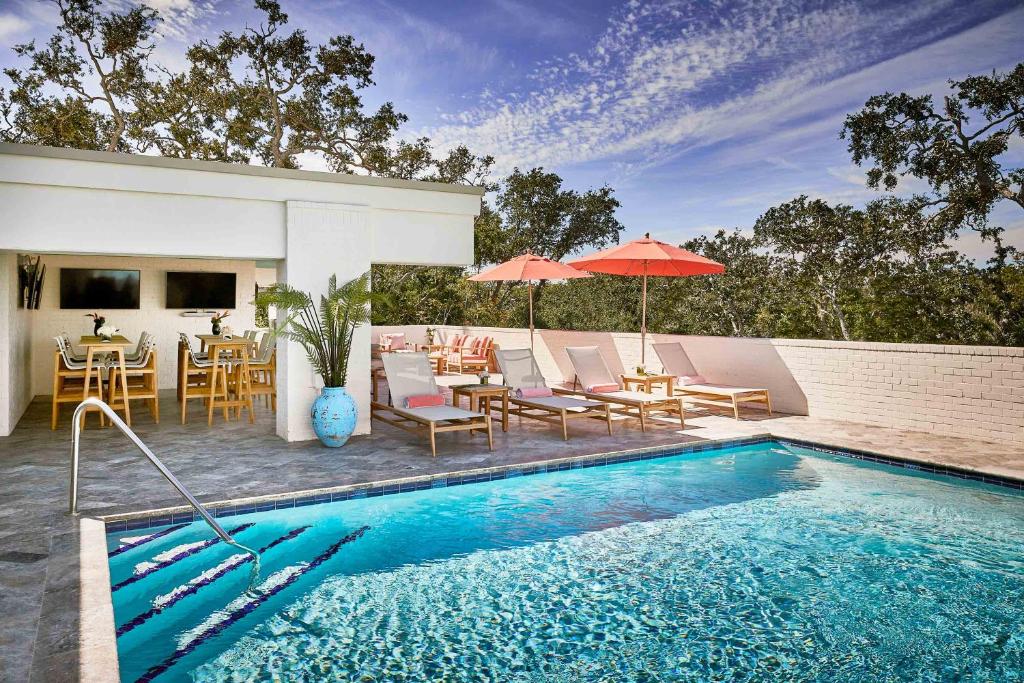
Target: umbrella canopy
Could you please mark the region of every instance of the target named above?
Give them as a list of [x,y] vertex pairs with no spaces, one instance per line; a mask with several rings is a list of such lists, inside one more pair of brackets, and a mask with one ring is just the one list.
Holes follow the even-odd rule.
[[533,320],[533,281],[592,277],[587,273],[559,262],[527,252],[521,256],[514,258],[468,278],[471,281],[481,282],[486,281],[525,281],[529,283],[529,317],[531,348],[533,348],[534,325]]
[[642,238],[569,262],[572,267],[592,272],[620,275],[685,276],[723,273],[725,269],[723,265],[678,247],[650,238],[649,234]]
[[572,267],[591,272],[643,277],[642,301],[641,348],[641,363],[645,361],[647,276],[664,276],[675,277],[724,273],[725,269],[723,265],[678,247],[652,239],[648,233],[642,238],[569,262]]

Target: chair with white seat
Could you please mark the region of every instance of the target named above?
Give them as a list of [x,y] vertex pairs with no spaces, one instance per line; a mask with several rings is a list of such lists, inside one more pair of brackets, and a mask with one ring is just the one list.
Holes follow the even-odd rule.
[[[72,358],[70,348],[63,334],[54,337],[57,347],[54,358],[54,364],[51,415],[51,429],[56,431],[61,403],[79,403],[83,400],[84,384],[87,367],[85,360],[76,360]],[[102,367],[97,364],[92,367],[91,372],[95,374],[90,381],[89,395],[103,399]],[[101,412],[100,417],[101,424],[105,423]]]
[[495,356],[505,384],[511,388],[509,402],[514,406],[509,410],[512,414],[560,426],[564,440],[568,440],[568,420],[576,418],[587,418],[606,421],[608,434],[612,435],[611,416],[611,405],[606,402],[587,400],[572,396],[565,390],[549,388],[532,351],[528,349],[511,349],[507,350],[495,350]]
[[452,431],[481,431],[487,435],[489,449],[494,450],[490,416],[447,405],[435,380],[432,368],[426,353],[409,352],[405,353],[387,353],[382,355],[392,406],[371,401],[371,417],[409,432],[420,434],[426,432],[430,441],[432,456],[436,456],[436,433]]
[[250,376],[250,391],[254,398],[262,395],[267,403],[276,413],[276,346],[273,342],[275,337],[272,333],[268,332],[263,335],[255,355],[249,362]]
[[685,428],[685,414],[682,398],[661,396],[634,391],[621,390],[619,383],[612,374],[597,346],[566,347],[565,350],[582,390],[572,392],[590,400],[606,402],[612,405],[611,412],[639,419],[642,432],[646,430],[648,418],[652,412],[678,416],[680,428]]
[[[209,399],[210,382],[214,381],[213,374],[213,362],[208,356],[197,354],[194,349],[190,339],[186,333],[180,333],[179,345],[180,353],[178,383],[178,395],[181,406],[181,424],[185,424],[187,420],[187,401],[191,399]],[[228,367],[226,363],[219,363],[217,369],[217,384],[221,389],[221,398],[227,401],[227,377]],[[228,420],[228,409],[224,407],[224,419]]]

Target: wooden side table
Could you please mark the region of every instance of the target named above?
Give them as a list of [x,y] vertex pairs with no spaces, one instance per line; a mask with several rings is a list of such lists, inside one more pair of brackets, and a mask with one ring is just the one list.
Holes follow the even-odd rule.
[[635,385],[638,390],[649,394],[653,393],[653,389],[654,385],[665,385],[666,396],[673,397],[675,376],[666,374],[632,375],[622,374],[620,376],[624,390],[631,390],[631,387]]
[[[125,361],[125,349],[134,344],[122,335],[116,335],[108,342],[97,336],[87,335],[81,337],[79,344],[86,348],[86,373],[84,381],[83,400],[89,396],[90,384],[95,356],[100,353],[110,353],[118,357],[118,365],[110,369],[111,373],[120,372],[125,421],[126,425],[131,426],[130,408],[128,399],[127,376]],[[101,412],[101,424],[105,423]],[[102,397],[102,387],[100,393]]]
[[453,407],[459,407],[461,396],[468,398],[469,410],[483,413],[493,419],[499,419],[492,416],[492,400],[501,399],[501,415],[500,420],[503,432],[507,432],[509,423],[509,396],[510,388],[504,385],[492,384],[468,384],[451,386]]

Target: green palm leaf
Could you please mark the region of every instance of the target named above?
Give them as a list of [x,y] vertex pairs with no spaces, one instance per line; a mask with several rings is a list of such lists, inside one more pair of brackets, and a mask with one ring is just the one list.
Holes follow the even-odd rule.
[[353,336],[356,328],[369,323],[371,306],[374,298],[370,290],[369,272],[339,286],[333,274],[328,282],[327,293],[319,298],[319,306],[315,306],[311,295],[284,284],[276,284],[258,294],[255,303],[259,306],[273,306],[287,314],[283,322],[272,329],[272,333],[293,340],[303,347],[311,364],[328,387],[345,386]]

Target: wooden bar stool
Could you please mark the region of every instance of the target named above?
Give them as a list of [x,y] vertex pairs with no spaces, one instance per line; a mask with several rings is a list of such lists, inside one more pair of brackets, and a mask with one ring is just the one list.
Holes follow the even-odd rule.
[[[157,364],[157,353],[154,340],[149,336],[142,347],[140,356],[135,361],[126,361],[125,370],[127,377],[127,394],[128,400],[146,400],[151,415],[156,423],[159,423],[158,369]],[[117,396],[120,375],[112,372],[108,385],[108,403],[112,408],[117,409],[123,407],[124,400]]]
[[[70,348],[62,337],[58,336],[55,340],[58,346],[54,356],[53,386],[51,414],[51,430],[56,430],[59,418],[60,404],[69,403],[79,404],[83,399],[83,389],[87,370],[85,361],[73,361],[70,357]],[[88,370],[94,374],[94,383],[90,382],[89,395],[103,399],[101,367],[96,366]],[[101,427],[105,421],[101,412],[100,417]]]
[[[184,349],[185,358],[179,363],[179,376],[178,381],[181,410],[181,424],[187,424],[187,401],[191,399],[204,399],[204,404],[210,397],[212,377],[218,377],[220,390],[219,396],[223,401],[227,402],[227,381],[226,366],[222,364],[215,368],[213,362],[207,358],[197,358],[189,339],[186,334],[181,333],[181,345]],[[224,411],[224,419],[228,419],[228,412],[225,406]]]

